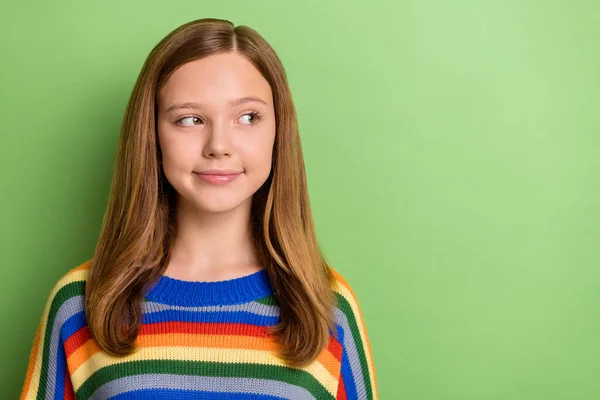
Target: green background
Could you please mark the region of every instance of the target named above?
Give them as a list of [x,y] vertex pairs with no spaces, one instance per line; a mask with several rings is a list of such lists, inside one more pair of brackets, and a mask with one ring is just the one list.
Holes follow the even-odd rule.
[[0,248],[3,276],[0,284],[2,337],[0,372],[2,399],[17,398],[23,382],[33,336],[49,292],[59,276],[92,256],[107,199],[120,124],[132,86],[149,51],[161,38],[181,24],[202,17],[218,17],[253,27],[271,43],[284,62],[298,111],[312,204],[320,241],[331,263],[348,279],[358,297],[370,335],[381,399],[600,399],[600,245],[600,117],[600,3],[593,1],[209,1],[139,1],[68,2],[40,1],[4,3],[0,9],[0,114],[2,143],[0,147]]

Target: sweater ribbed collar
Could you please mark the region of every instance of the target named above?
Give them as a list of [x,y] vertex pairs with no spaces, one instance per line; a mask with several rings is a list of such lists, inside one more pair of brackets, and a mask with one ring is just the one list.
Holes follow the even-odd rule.
[[156,284],[150,288],[145,297],[148,300],[171,305],[187,306],[228,305],[239,304],[255,300],[275,293],[265,268],[251,274],[233,279],[218,281],[191,281],[176,279],[163,274]]

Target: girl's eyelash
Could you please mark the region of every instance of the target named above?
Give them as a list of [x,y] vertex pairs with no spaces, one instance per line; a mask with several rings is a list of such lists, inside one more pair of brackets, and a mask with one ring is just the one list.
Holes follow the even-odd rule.
[[[262,116],[262,113],[254,111],[252,112],[245,113],[242,115],[250,115],[257,119],[258,120],[260,120]],[[186,115],[182,116],[175,121],[176,124],[179,124],[183,119],[190,118],[197,118],[201,120],[201,118],[196,116],[197,115]],[[255,124],[250,124],[253,125]]]
[[[244,113],[243,115],[250,115],[257,120],[257,121],[261,119],[262,115],[260,112],[253,111],[253,112]],[[250,124],[252,125],[256,124],[256,121],[254,124]]]
[[246,114],[253,115],[255,118],[260,119],[262,117],[262,113],[258,112],[251,112]]
[[179,124],[183,119],[190,118],[200,118],[194,115],[185,115],[183,116],[182,116],[175,121],[176,124]]

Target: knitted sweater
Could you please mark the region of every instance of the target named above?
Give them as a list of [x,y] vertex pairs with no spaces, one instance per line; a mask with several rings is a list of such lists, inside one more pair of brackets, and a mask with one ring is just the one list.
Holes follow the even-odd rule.
[[127,356],[115,357],[101,350],[88,331],[84,310],[84,291],[90,260],[63,275],[51,291],[34,338],[21,399],[236,399],[244,400],[265,399],[378,399],[372,354],[365,324],[356,296],[346,280],[332,268],[336,281],[334,290],[340,304],[334,309],[338,340],[330,333],[329,344],[312,363],[302,368],[290,368],[275,356],[273,339],[267,335],[266,329],[279,321],[279,304],[265,269],[236,279],[208,282],[185,281],[164,276],[144,295],[142,324],[136,342],[137,351]]

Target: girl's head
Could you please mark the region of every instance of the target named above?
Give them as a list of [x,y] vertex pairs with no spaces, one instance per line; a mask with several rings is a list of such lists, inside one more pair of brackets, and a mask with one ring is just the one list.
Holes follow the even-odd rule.
[[[141,302],[146,291],[162,274],[168,264],[177,228],[174,213],[178,206],[192,207],[199,212],[221,212],[247,206],[253,239],[261,263],[268,271],[280,308],[280,323],[271,330],[281,347],[280,356],[291,365],[300,366],[312,361],[327,344],[330,333],[336,334],[333,318],[334,296],[332,290],[333,276],[317,242],[308,195],[306,176],[295,108],[282,64],[271,46],[254,30],[246,26],[234,26],[230,21],[208,18],[185,23],[162,39],[150,53],[137,79],[124,115],[111,190],[102,228],[87,279],[85,302],[88,325],[98,344],[110,354],[127,354],[132,350],[141,320]],[[198,174],[213,169],[226,169],[241,173],[236,179],[224,185],[207,184]]]

